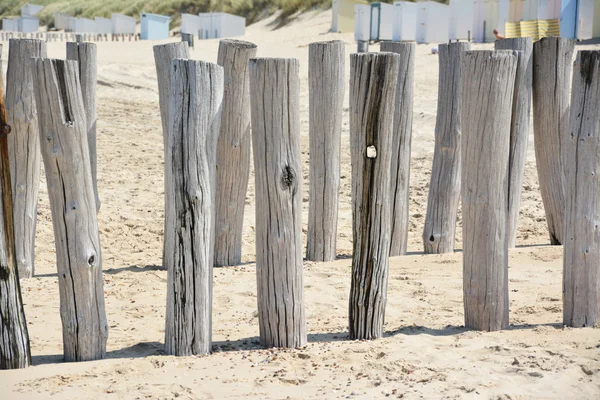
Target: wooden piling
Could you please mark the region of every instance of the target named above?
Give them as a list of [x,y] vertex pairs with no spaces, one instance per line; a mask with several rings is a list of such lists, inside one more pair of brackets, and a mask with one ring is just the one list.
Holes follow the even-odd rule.
[[411,158],[412,123],[413,111],[414,83],[414,66],[416,46],[414,42],[382,42],[380,48],[382,52],[392,52],[400,55],[400,64],[396,95],[394,117],[394,128],[392,134],[391,181],[391,233],[390,256],[397,256],[406,254],[408,237],[409,217],[410,164]]
[[96,201],[96,211],[99,211],[101,203],[98,192],[97,183],[97,162],[96,139],[96,125],[97,121],[96,104],[97,76],[97,53],[96,44],[90,43],[84,43],[68,42],[66,49],[67,59],[77,61],[79,68],[79,75],[84,104],[86,113],[87,133],[87,139],[89,148],[93,188]]
[[108,329],[105,310],[102,274],[102,261],[87,138],[86,116],[76,62],[37,58],[32,61],[33,78],[40,130],[40,141],[46,176],[54,229],[60,299],[60,311],[63,329],[63,348],[66,361],[84,361],[105,358]]
[[573,54],[575,41],[570,39],[555,37],[546,37],[535,43],[533,47],[533,58],[534,62],[533,75],[533,104],[534,142],[539,184],[547,220],[551,244],[556,245],[563,244],[565,203],[564,184],[564,169],[561,151],[567,134],[569,118],[570,84]]
[[243,219],[250,169],[251,142],[250,119],[250,105],[248,60],[256,55],[257,47],[254,43],[237,40],[226,39],[220,41],[217,63],[224,68],[225,81],[223,107],[220,132],[217,147],[217,174],[215,260],[215,266],[229,266],[241,264]]
[[311,43],[309,47],[309,115],[310,171],[309,211],[306,259],[313,261],[330,261],[336,259],[336,249],[339,189],[340,183],[340,156],[343,106],[345,89],[345,43],[338,41]]
[[435,133],[435,145],[426,216],[423,235],[424,252],[436,254],[454,252],[455,236],[457,216],[460,197],[461,162],[461,61],[465,51],[470,50],[470,43],[462,42],[439,45],[439,77],[437,115]]
[[396,92],[400,65],[400,56],[393,53],[358,53],[350,55],[350,134],[352,169],[353,239],[352,277],[349,304],[349,334],[351,339],[373,339],[382,337],[387,297],[387,286],[389,263],[391,215],[391,173],[392,141]]
[[261,345],[267,347],[283,347],[294,348],[304,346],[307,340],[303,288],[302,233],[302,174],[300,144],[299,90],[299,62],[295,59],[252,58],[249,63],[253,154],[254,158],[256,197],[256,261],[259,328]]
[[[3,74],[0,73],[0,205],[0,339],[0,370],[9,369],[25,368],[31,364],[30,346],[19,281],[18,269],[15,257],[15,238],[14,233],[12,195],[8,142],[7,137],[11,131],[11,127],[7,123],[7,117],[5,112],[3,90]],[[0,43],[0,71],[2,71],[2,47]]]
[[12,180],[13,209],[16,244],[15,255],[19,271],[20,278],[28,278],[34,276],[34,247],[37,217],[37,207],[41,168],[38,118],[32,77],[29,60],[34,57],[46,57],[46,43],[40,40],[30,39],[11,39],[9,45],[9,52],[6,95],[6,110],[8,123],[12,128],[12,132],[8,138],[11,176]]
[[518,56],[512,51],[471,51],[465,53],[462,63],[462,184],[463,246],[463,286],[465,325],[468,329],[491,331],[506,329],[509,323],[508,281],[508,250],[507,217],[510,143],[511,117]]
[[170,156],[166,166],[170,171],[166,187],[168,200],[166,232],[168,246],[165,250],[165,261],[168,273],[165,349],[168,354],[182,356],[206,354],[211,352],[212,324],[212,294],[214,251],[214,213],[216,178],[216,147],[220,126],[224,79],[223,68],[216,64],[199,61],[177,59],[172,62],[168,148]]
[[533,43],[531,38],[511,38],[495,41],[495,50],[512,50],[519,51],[513,103],[510,142],[509,173],[508,206],[508,228],[509,248],[515,248],[522,189],[527,152],[531,112],[533,68]]
[[569,128],[565,142],[565,160],[569,160],[565,165],[565,194],[566,198],[563,285],[563,325],[575,327],[590,327],[600,321],[600,232],[598,225],[600,218],[600,200],[597,195],[600,191],[600,114],[597,109],[600,104],[600,51],[579,51],[574,67]]

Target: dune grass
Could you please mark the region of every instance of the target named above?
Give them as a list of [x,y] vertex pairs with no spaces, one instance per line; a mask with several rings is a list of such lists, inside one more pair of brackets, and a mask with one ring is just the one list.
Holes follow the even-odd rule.
[[297,12],[312,9],[317,7],[325,9],[331,6],[331,0],[29,0],[0,0],[0,17],[20,15],[20,7],[28,2],[45,6],[39,15],[41,25],[47,25],[52,26],[55,12],[63,12],[74,16],[92,18],[96,16],[110,18],[111,13],[121,13],[139,18],[141,12],[147,12],[173,16],[171,27],[177,26],[181,13],[189,13],[196,14],[200,12],[217,11],[227,12],[246,17],[249,24],[267,16],[278,10],[282,11],[281,18],[284,20]]

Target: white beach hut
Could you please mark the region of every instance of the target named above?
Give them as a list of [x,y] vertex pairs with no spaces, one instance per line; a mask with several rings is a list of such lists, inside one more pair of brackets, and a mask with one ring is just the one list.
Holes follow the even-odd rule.
[[471,39],[473,36],[472,29],[473,31],[473,10],[474,4],[473,0],[450,0],[449,6],[450,10],[449,25],[449,40],[464,40]]
[[201,32],[200,39],[204,39],[223,38],[241,36],[245,35],[245,18],[231,14],[220,12],[216,13],[199,13],[200,20]]
[[432,1],[417,2],[417,24],[416,39],[417,43],[443,43],[448,42],[450,13],[449,7],[446,5]]
[[22,6],[21,7],[21,15],[24,16],[34,16],[38,14],[44,7],[45,6],[40,5],[36,5],[28,3]]
[[392,40],[397,41],[412,41],[416,40],[417,18],[417,6],[414,2],[400,1],[398,2],[394,2],[394,14],[392,36]]
[[75,25],[73,29],[71,29],[75,32],[80,33],[95,33],[96,31],[96,25],[94,20],[86,18],[76,18],[75,21]]
[[17,32],[19,31],[18,24],[18,18],[3,18],[2,21],[2,30],[8,32]]
[[111,17],[112,23],[113,34],[136,34],[136,19],[132,17],[121,14],[113,13]]
[[111,34],[112,32],[112,23],[111,19],[104,18],[100,17],[95,17],[95,19],[96,33],[101,34]]
[[18,27],[19,32],[27,33],[38,32],[39,28],[39,19],[36,17],[25,15],[17,19]]
[[54,26],[56,29],[63,30],[68,30],[70,27],[70,21],[74,18],[70,15],[65,13],[56,12],[54,15]]
[[201,28],[201,19],[199,15],[183,13],[181,16],[181,33],[190,34],[195,36],[199,36],[199,32]]
[[392,39],[392,35],[394,19],[394,5],[380,2],[375,2],[370,4],[370,40],[375,41],[390,40]]
[[504,31],[504,19],[499,16],[499,0],[474,0],[473,7],[473,41],[478,42],[489,42],[495,39],[493,32],[495,28],[500,32]]
[[354,6],[354,36],[356,41],[361,42],[368,42],[370,38],[370,22],[371,18],[370,13],[370,6],[368,5],[358,4]]

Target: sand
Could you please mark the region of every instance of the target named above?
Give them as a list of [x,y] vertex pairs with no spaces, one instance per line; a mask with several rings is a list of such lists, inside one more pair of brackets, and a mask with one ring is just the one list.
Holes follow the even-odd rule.
[[[328,264],[305,263],[305,289],[309,344],[301,350],[267,350],[259,348],[254,261],[254,186],[252,177],[246,203],[242,266],[214,270],[214,353],[208,357],[170,357],[163,354],[166,272],[160,270],[163,221],[163,151],[157,87],[152,50],[153,42],[98,43],[98,182],[102,205],[99,216],[109,334],[107,360],[81,363],[62,363],[62,341],[54,244],[46,184],[41,184],[36,245],[36,278],[21,281],[34,365],[26,370],[0,371],[0,398],[115,399],[159,398],[216,399],[245,397],[258,399],[359,398],[557,398],[600,399],[600,328],[573,329],[562,327],[562,248],[550,246],[538,184],[531,135],[517,242],[520,247],[510,252],[510,330],[496,333],[465,331],[463,323],[460,220],[456,254],[423,256],[421,242],[432,158],[437,96],[438,60],[428,45],[417,45],[411,186],[409,256],[391,258],[385,338],[370,343],[347,340],[347,307],[352,249],[348,101],[346,92],[344,113],[338,247],[339,260]],[[248,28],[246,39],[258,44],[258,56],[296,57],[300,60],[302,147],[304,183],[304,232],[308,214],[308,44],[314,41],[344,39],[348,55],[356,49],[352,34],[329,34],[330,11],[308,13],[279,30],[271,18]],[[216,62],[218,40],[197,41],[191,57]],[[49,57],[64,58],[65,43],[48,43]]]

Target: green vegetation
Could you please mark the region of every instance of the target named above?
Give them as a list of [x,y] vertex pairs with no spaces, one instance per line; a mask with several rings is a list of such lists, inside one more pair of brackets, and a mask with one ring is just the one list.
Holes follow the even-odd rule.
[[296,13],[318,7],[325,9],[331,6],[331,0],[28,0],[0,0],[0,17],[20,15],[20,7],[28,2],[45,6],[39,15],[41,25],[53,25],[54,12],[63,12],[74,16],[92,18],[96,16],[110,18],[111,13],[121,13],[139,18],[141,12],[147,12],[172,16],[175,24],[179,22],[181,13],[189,13],[196,14],[200,12],[217,11],[227,12],[246,17],[249,24],[267,16],[278,10],[282,10],[281,19],[285,20]]

